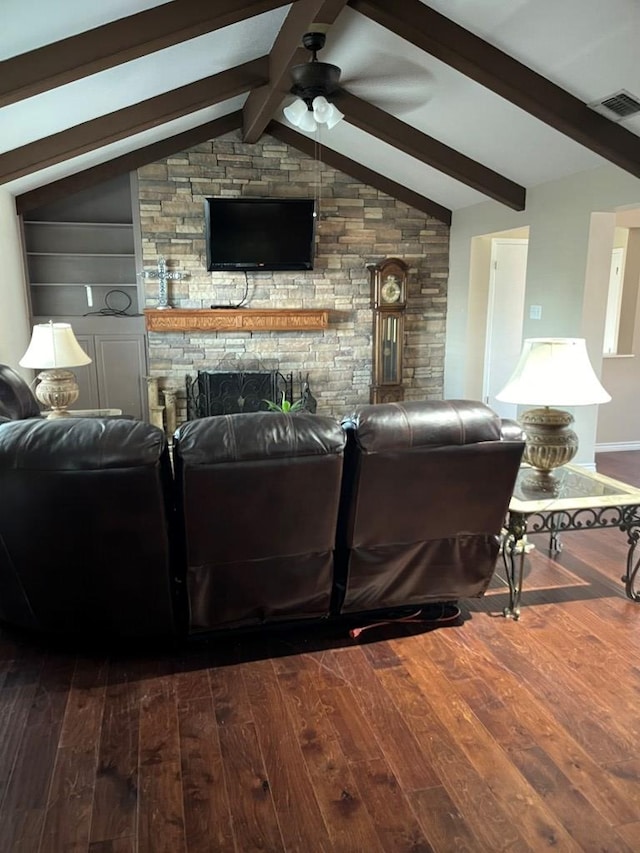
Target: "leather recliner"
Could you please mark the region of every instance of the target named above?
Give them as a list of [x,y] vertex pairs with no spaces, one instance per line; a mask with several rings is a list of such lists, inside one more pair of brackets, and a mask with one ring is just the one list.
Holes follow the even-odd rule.
[[331,418],[301,413],[293,415],[269,412],[208,417],[184,423],[175,435],[174,456],[178,524],[182,531],[189,609],[189,633],[229,627],[248,627],[291,620],[324,618],[329,615],[333,578],[335,538],[345,439],[341,426]]
[[54,419],[27,418],[0,423],[0,619],[11,624],[50,633],[92,635],[101,639],[112,637],[170,635],[175,631],[170,551],[171,487],[170,461],[164,432],[149,424],[123,419]]
[[364,406],[343,423],[348,435],[338,541],[335,613],[350,614],[482,596],[492,578],[499,550],[499,538],[524,448],[520,427],[503,423],[493,411],[479,402],[451,400],[395,403]]

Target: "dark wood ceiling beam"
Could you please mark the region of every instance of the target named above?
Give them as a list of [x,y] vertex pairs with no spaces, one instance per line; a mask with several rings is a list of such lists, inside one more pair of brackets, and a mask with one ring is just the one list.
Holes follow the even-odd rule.
[[46,204],[60,200],[90,187],[98,185],[119,175],[133,171],[143,166],[173,155],[206,141],[211,140],[242,127],[242,111],[239,110],[181,133],[132,151],[126,154],[17,196],[16,197],[16,212],[22,214]]
[[314,140],[276,121],[272,121],[265,131],[283,142],[341,172],[437,219],[450,226],[452,215],[451,210],[426,197],[407,188],[347,157],[325,146],[317,146]]
[[523,210],[525,206],[526,192],[525,188],[416,129],[369,103],[341,89],[331,100],[345,113],[345,119],[350,123],[401,151],[515,210]]
[[640,178],[640,146],[638,136],[598,114],[583,102],[547,79],[434,10],[418,0],[394,0],[393,5],[386,0],[349,0],[349,6],[496,93],[577,142],[634,175]]
[[244,106],[244,126],[243,137],[245,142],[254,143],[258,141],[291,85],[289,69],[292,65],[308,61],[309,53],[301,47],[302,37],[314,23],[331,26],[348,0],[300,0],[290,10],[275,41],[269,57],[269,71],[270,81],[267,86],[252,91]]
[[268,78],[268,59],[266,56],[120,110],[4,153],[0,155],[0,184],[127,137],[220,102],[266,83]]
[[145,55],[230,25],[258,14],[284,5],[283,0],[255,0],[249,3],[238,0],[176,0],[107,24],[0,62],[0,106],[4,106]]

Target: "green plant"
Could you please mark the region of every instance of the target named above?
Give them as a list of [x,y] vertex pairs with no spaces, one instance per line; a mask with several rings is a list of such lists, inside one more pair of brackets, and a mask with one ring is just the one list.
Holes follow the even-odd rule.
[[302,398],[292,403],[286,400],[284,391],[283,390],[281,402],[276,402],[269,400],[263,400],[267,405],[269,411],[274,411],[287,413],[291,413],[299,411],[303,408],[303,402]]

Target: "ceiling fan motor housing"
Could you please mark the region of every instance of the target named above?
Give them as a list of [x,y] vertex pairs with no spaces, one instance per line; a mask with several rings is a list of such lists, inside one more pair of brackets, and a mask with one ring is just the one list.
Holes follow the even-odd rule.
[[305,100],[311,109],[311,103],[315,97],[331,95],[339,88],[339,82],[341,71],[340,67],[327,63],[321,62],[316,59],[316,52],[324,47],[326,39],[325,33],[319,32],[309,32],[304,34],[302,41],[305,48],[313,52],[313,57],[310,62],[292,67],[290,71],[293,84],[291,93]]
[[330,95],[338,89],[341,69],[334,65],[316,61],[305,64],[291,67],[291,75],[293,82],[292,93],[306,100],[313,100],[316,96],[325,95]]

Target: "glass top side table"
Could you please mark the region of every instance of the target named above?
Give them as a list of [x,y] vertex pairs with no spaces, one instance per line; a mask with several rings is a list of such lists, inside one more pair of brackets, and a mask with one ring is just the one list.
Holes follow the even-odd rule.
[[575,531],[617,527],[627,535],[628,550],[625,574],[622,578],[627,596],[634,601],[640,601],[640,593],[634,584],[640,567],[640,558],[635,559],[635,550],[640,538],[640,488],[614,480],[570,463],[555,471],[556,487],[553,492],[543,491],[536,482],[535,473],[529,466],[522,466],[517,479],[507,516],[503,541],[503,557],[510,594],[509,604],[503,611],[507,618],[519,619],[525,559],[524,541],[526,534],[548,532],[550,536],[550,551],[557,554],[560,550],[559,534],[563,531]]

